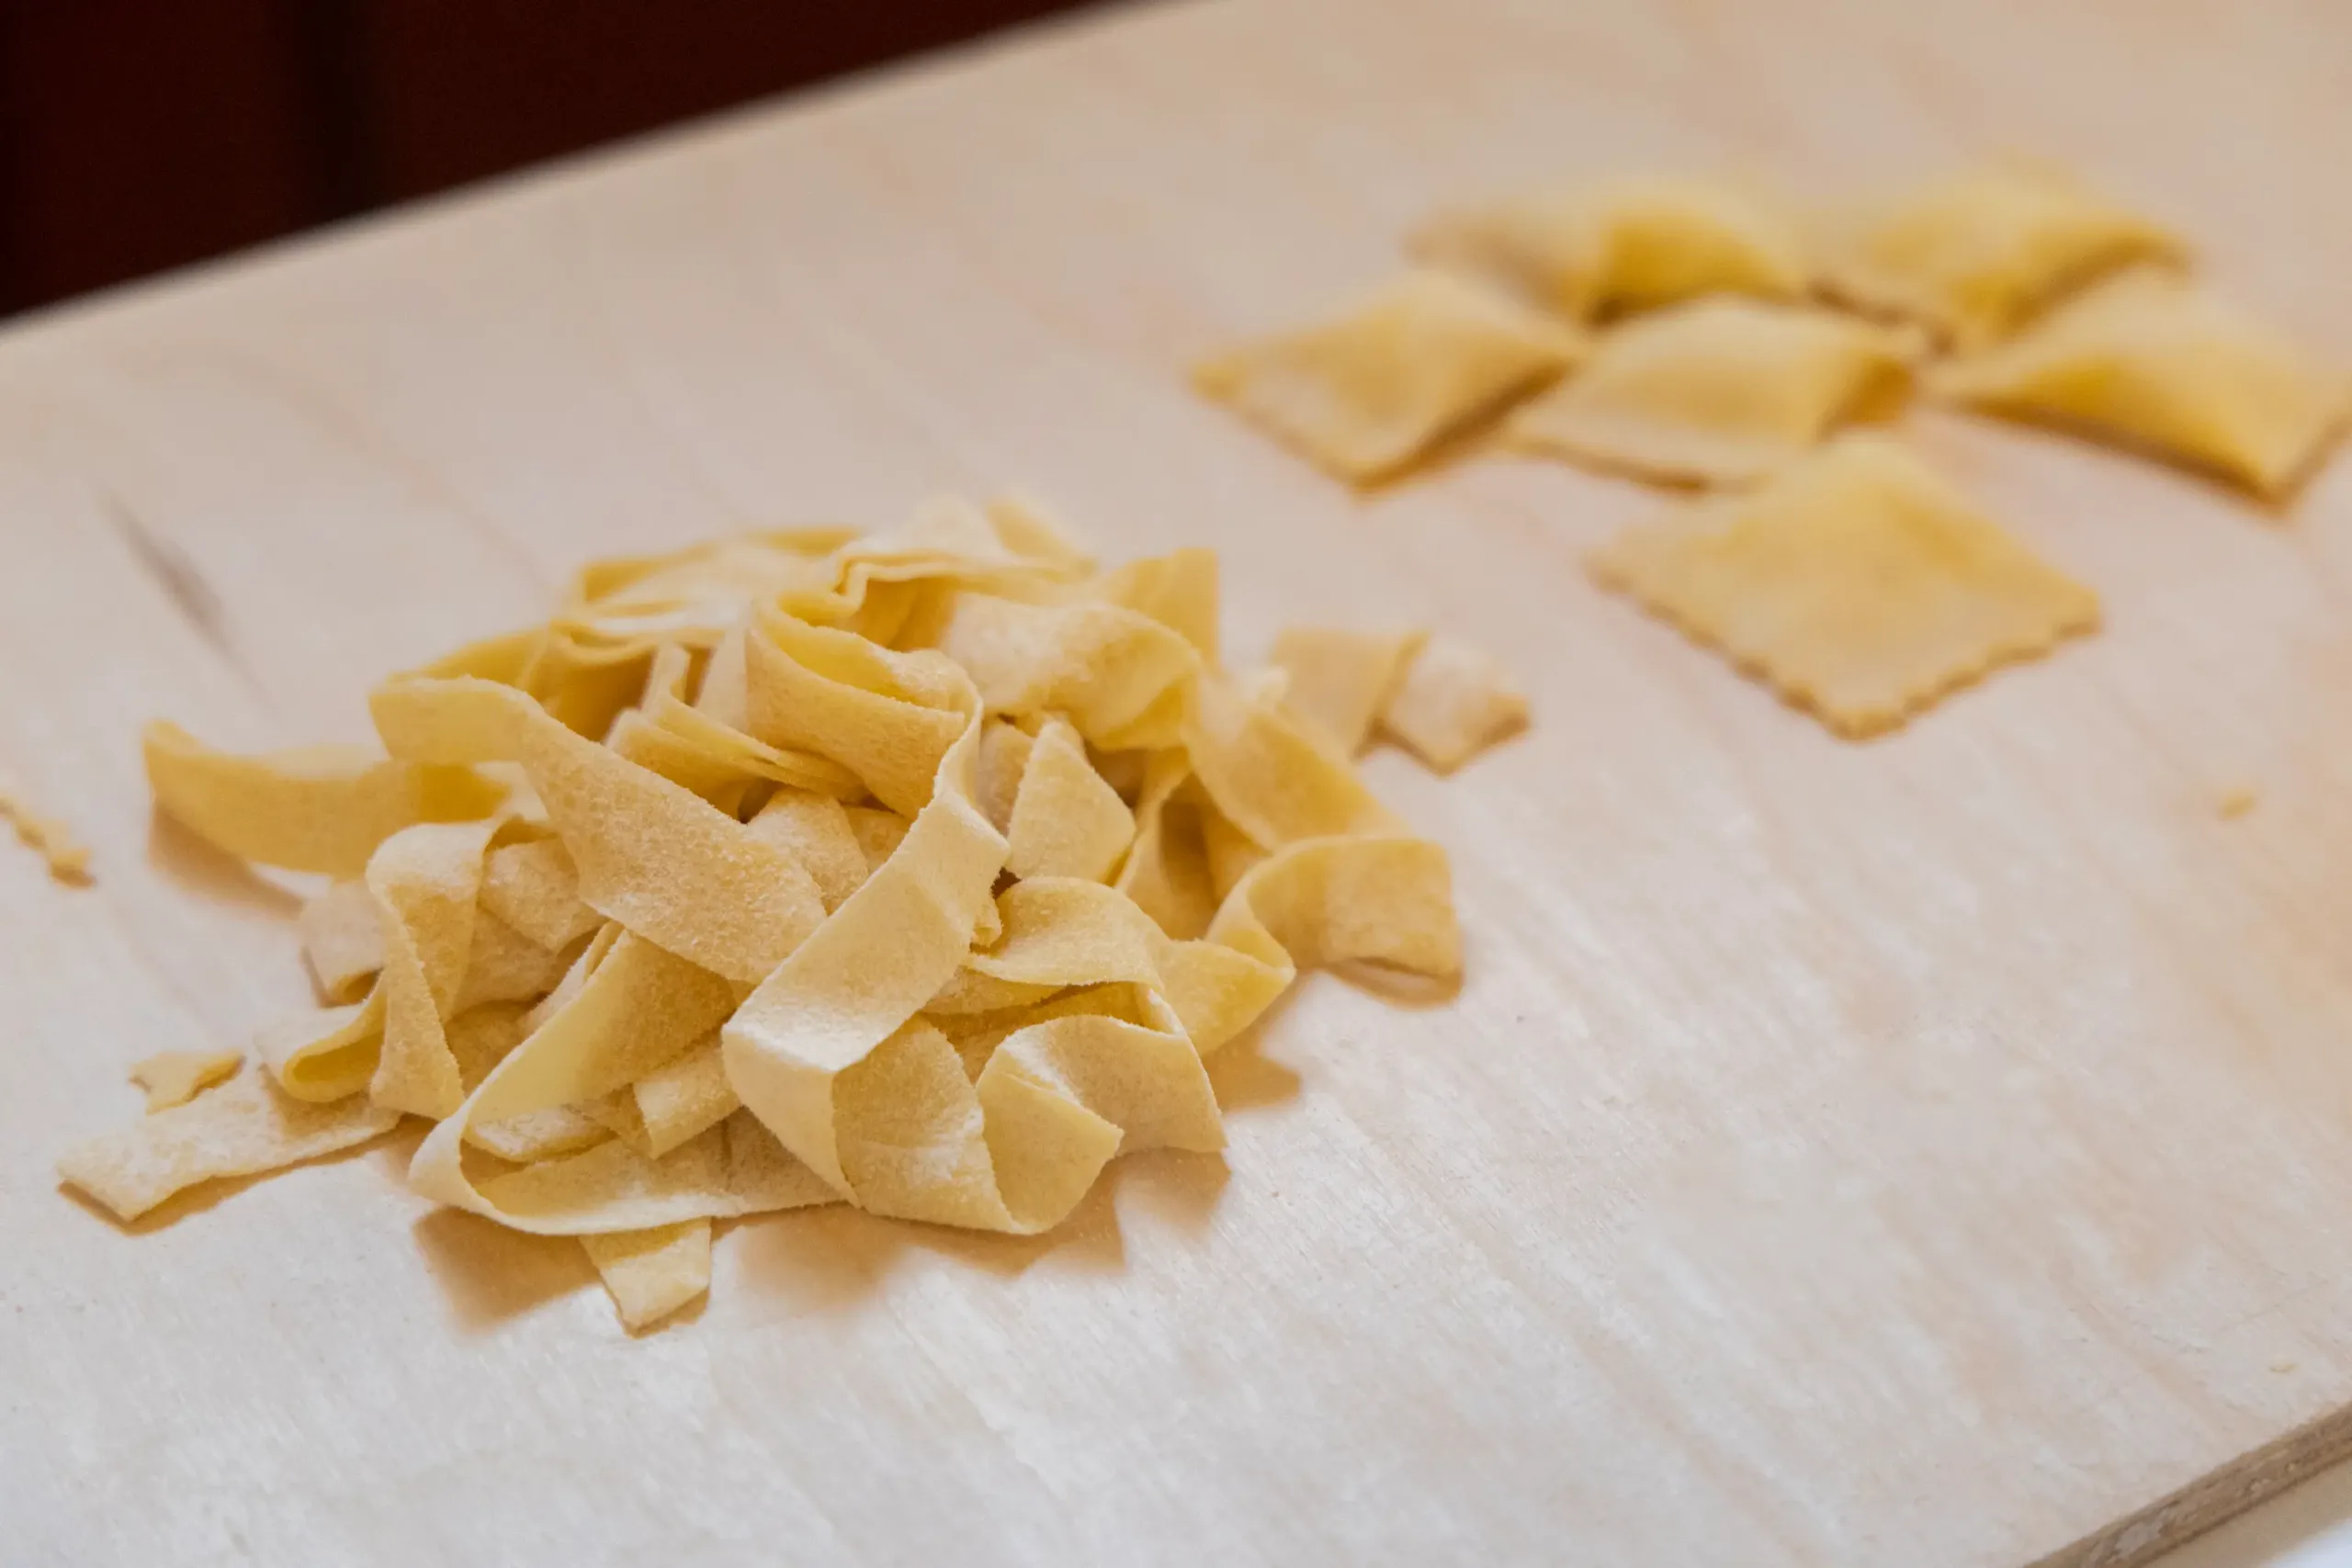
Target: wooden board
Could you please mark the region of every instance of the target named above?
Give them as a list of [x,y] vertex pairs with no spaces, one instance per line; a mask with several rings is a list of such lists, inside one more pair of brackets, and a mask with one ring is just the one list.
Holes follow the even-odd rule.
[[[1433,201],[1543,175],[1743,163],[1820,189],[2009,145],[2068,160],[2197,234],[2219,276],[2350,361],[2352,10],[2290,4],[1258,2],[1114,15],[11,331],[0,343],[0,762],[96,842],[98,887],[65,893],[1,856],[0,1516],[28,1562],[2138,1562],[2352,1440],[2352,977],[2345,920],[2352,897],[2352,461],[2276,524],[2187,479],[2050,438],[1925,417],[1917,439],[2033,544],[2101,589],[2110,628],[1872,745],[1843,745],[1580,578],[1578,554],[1654,499],[1558,467],[1494,462],[1360,504],[1187,394],[1187,358],[1379,277],[1397,231]],[[770,520],[890,520],[933,488],[1022,485],[1047,496],[1115,555],[1201,542],[1224,551],[1236,648],[1293,618],[1431,619],[1492,644],[1527,676],[1537,730],[1448,783],[1385,757],[1376,783],[1455,852],[1474,977],[1453,1004],[1408,1010],[1320,979],[1219,1068],[1230,1156],[1136,1159],[1058,1235],[1008,1242],[818,1211],[734,1230],[697,1320],[628,1340],[575,1249],[424,1208],[400,1190],[401,1145],[186,1203],[128,1236],[52,1188],[59,1146],[134,1112],[122,1068],[145,1052],[237,1040],[303,998],[286,895],[151,820],[133,735],[160,713],[229,746],[366,733],[360,693],[377,674],[536,612],[571,562]]]

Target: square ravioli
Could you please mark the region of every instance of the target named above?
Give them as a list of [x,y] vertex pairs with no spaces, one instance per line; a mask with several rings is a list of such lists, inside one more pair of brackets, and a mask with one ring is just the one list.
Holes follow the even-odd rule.
[[1947,693],[2007,662],[2043,653],[2066,636],[2094,628],[2099,616],[2096,595],[2032,555],[1891,438],[1850,434],[1791,466],[1756,491],[1693,503],[1663,519],[1628,529],[1589,558],[1592,575],[1765,680],[1841,737],[1861,738],[1894,728]]
[[1504,427],[1509,445],[1661,482],[1710,486],[1748,483],[1810,449],[1841,423],[1891,410],[1906,391],[1915,344],[1899,332],[1822,309],[1721,296],[1690,302],[1634,320],[1605,335],[1577,377],[1514,412]]
[[1408,274],[1336,320],[1241,347],[1195,368],[1195,386],[1337,477],[1362,486],[1390,479],[1527,394],[1539,390],[1581,357],[1586,346],[1580,334],[1465,281],[1430,270]]
[[2123,274],[2061,307],[2033,329],[1980,355],[1942,367],[1931,383],[1939,393],[1986,412],[2057,425],[2120,442],[2226,479],[2267,500],[2282,500],[2314,468],[2352,412],[2352,380],[2321,368],[2267,324],[2197,285],[2165,273],[2143,270]]
[[1772,299],[1798,298],[1810,287],[1810,271],[1796,225],[1767,199],[1732,181],[1702,178],[1650,178],[1533,193],[1439,215],[1416,232],[1408,243],[1417,258],[1508,290],[1532,304],[1581,321],[1665,305],[1707,293],[1730,292]]
[[2160,225],[2087,188],[2059,170],[2019,162],[2002,162],[1961,171],[1833,220],[1826,249],[1826,282],[1833,293],[1860,308],[1918,321],[1961,350],[1978,348],[2015,333],[2066,294],[2133,264],[2186,262],[2186,244]]

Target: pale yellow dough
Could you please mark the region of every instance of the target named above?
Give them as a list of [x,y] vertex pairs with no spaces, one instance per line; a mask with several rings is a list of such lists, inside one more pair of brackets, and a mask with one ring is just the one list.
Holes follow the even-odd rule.
[[261,1174],[367,1142],[391,1129],[400,1114],[355,1098],[322,1106],[286,1097],[263,1073],[250,1070],[178,1106],[143,1117],[127,1129],[85,1142],[59,1160],[60,1178],[87,1193],[124,1221],[134,1220],[186,1188],[214,1179]]
[[0,787],[0,818],[11,823],[18,841],[41,856],[51,879],[61,883],[78,886],[89,884],[90,852],[62,818],[45,815],[19,795],[6,787]]
[[707,1218],[698,1218],[644,1230],[582,1236],[582,1243],[613,1299],[624,1325],[631,1331],[644,1329],[677,1312],[707,1292],[711,1274],[712,1222]]
[[1915,343],[1876,324],[1815,307],[1716,296],[1630,321],[1603,336],[1582,371],[1547,394],[1513,411],[1503,429],[1508,445],[1657,482],[1713,487],[1749,483],[1811,448],[1843,423],[1891,411],[1906,389]]
[[2267,499],[2283,499],[2314,470],[2352,414],[2352,378],[2316,363],[2276,329],[2199,284],[2144,269],[2121,276],[2059,308],[2035,327],[1992,350],[1940,369],[1931,384],[1941,395],[1985,411],[2080,431],[2217,475]]
[[385,952],[381,921],[376,898],[362,878],[336,881],[323,893],[305,903],[298,917],[298,928],[306,957],[322,998],[329,1004],[347,1003],[363,997],[384,964]]
[[1272,650],[1271,662],[1289,678],[1280,705],[1351,756],[1363,749],[1408,665],[1426,639],[1423,632],[1374,633],[1331,627],[1293,626],[1280,632]]
[[1440,215],[1414,232],[1408,246],[1425,263],[1453,270],[1536,306],[1580,321],[1664,306],[1706,294],[1731,293],[1780,300],[1800,297],[1810,284],[1810,268],[1797,225],[1769,196],[1733,180],[1703,177],[1652,177],[1540,191]]
[[1864,309],[1918,321],[1962,350],[1975,350],[2013,333],[2065,296],[2120,268],[2141,263],[2181,264],[2188,260],[2185,243],[2163,226],[2046,165],[2012,160],[1967,168],[1829,219],[1826,246],[1827,285],[1838,296]]
[[1451,773],[1485,749],[1523,727],[1528,717],[1528,701],[1500,663],[1487,652],[1449,637],[1433,637],[1418,650],[1382,710],[1380,725],[1439,773]]
[[162,1053],[143,1059],[130,1067],[130,1077],[146,1092],[145,1110],[151,1114],[187,1103],[199,1093],[233,1075],[244,1062],[243,1053],[236,1051],[184,1051]]
[[1587,346],[1580,333],[1441,271],[1422,270],[1408,274],[1332,321],[1248,345],[1199,366],[1193,378],[1198,388],[1342,480],[1366,486],[1396,478],[1448,442],[1495,417],[1511,403],[1540,389],[1582,359]]
[[[876,1214],[1027,1234],[1060,1224],[1117,1154],[1153,1148],[1216,1152],[1226,1134],[1203,1060],[1252,1025],[1306,963],[1382,963],[1450,980],[1461,961],[1444,852],[1406,832],[1353,773],[1347,748],[1283,705],[1332,705],[1280,672],[1240,678],[1218,665],[1216,559],[1190,548],[1103,572],[1031,504],[941,502],[884,534],[774,533],[584,568],[548,625],[484,640],[383,682],[369,702],[386,751],[224,756],[157,726],[148,746],[158,797],[222,848],[337,877],[303,910],[301,941],[328,1006],[263,1032],[254,1068],[198,1093],[237,1058],[155,1057],[138,1069],[160,1108],[135,1128],[69,1154],[60,1175],[128,1218],[196,1181],[268,1169],[376,1135],[410,1111],[431,1122],[409,1166],[414,1190],[526,1233],[578,1235],[631,1330],[667,1320],[708,1288],[714,1221],[844,1200]],[[1416,634],[1392,640],[1370,694],[1348,696],[1340,728],[1385,723],[1441,753],[1488,720],[1496,682],[1417,681],[1403,660],[1450,669],[1448,645]]]
[[2033,656],[2098,623],[2098,598],[2014,540],[1903,447],[1884,436],[1848,435],[1787,468],[1757,491],[1699,502],[1626,531],[1590,557],[1591,574],[1765,679],[1838,733],[1854,739],[1894,728],[1948,692],[2004,663]]

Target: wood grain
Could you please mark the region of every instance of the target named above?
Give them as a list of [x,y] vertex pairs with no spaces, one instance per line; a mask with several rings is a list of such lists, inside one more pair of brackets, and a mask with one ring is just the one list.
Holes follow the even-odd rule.
[[[2217,276],[2348,361],[2352,11],[2279,0],[1982,4],[1269,0],[1145,10],[1046,33],[17,329],[0,339],[0,763],[97,846],[96,890],[59,891],[28,856],[1,856],[0,1512],[28,1562],[1284,1562],[2136,1563],[2343,1448],[2352,1433],[2352,969],[2343,958],[2352,867],[2352,462],[2277,521],[2167,471],[2001,427],[1922,416],[1917,438],[2022,535],[2106,597],[2102,635],[1964,694],[1896,738],[1848,746],[1582,580],[1578,554],[1654,500],[1557,466],[1492,462],[1359,503],[1187,394],[1187,359],[1380,276],[1398,230],[1435,201],[1544,175],[1747,164],[1817,190],[2007,145],[2066,160],[2198,235]],[[376,674],[537,612],[570,563],[761,522],[892,519],[933,488],[1016,485],[1045,494],[1116,555],[1201,542],[1225,553],[1236,649],[1295,618],[1427,619],[1488,642],[1526,675],[1536,729],[1450,782],[1384,756],[1374,782],[1455,852],[1473,979],[1449,1005],[1403,1009],[1321,977],[1218,1068],[1230,1155],[1136,1159],[1056,1235],[1012,1242],[816,1211],[733,1230],[698,1319],[628,1340],[576,1251],[424,1208],[399,1187],[399,1145],[180,1204],[126,1235],[52,1188],[60,1145],[136,1112],[122,1070],[146,1053],[234,1041],[304,996],[286,893],[151,821],[133,736],[156,713],[228,746],[366,733],[360,694]]]

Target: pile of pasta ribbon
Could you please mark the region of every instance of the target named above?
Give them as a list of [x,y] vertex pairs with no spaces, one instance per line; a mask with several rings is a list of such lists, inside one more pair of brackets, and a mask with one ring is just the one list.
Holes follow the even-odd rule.
[[1351,755],[1383,728],[1445,767],[1521,720],[1524,705],[1487,661],[1441,639],[1295,629],[1268,671],[1237,677],[1219,661],[1216,557],[1189,549],[1104,572],[1030,506],[936,502],[894,533],[771,532],[582,570],[548,623],[471,645],[378,687],[369,705],[384,750],[313,748],[246,757],[212,750],[167,723],[150,727],[145,758],[160,807],[213,844],[253,862],[334,879],[301,916],[304,948],[328,1006],[266,1032],[242,1072],[237,1055],[176,1054],[141,1064],[152,1113],[68,1155],[61,1174],[127,1220],[195,1182],[274,1168],[377,1137],[409,1114],[432,1121],[409,1170],[419,1193],[524,1232],[580,1236],[631,1327],[661,1319],[707,1288],[712,1221],[841,1200],[882,1215],[1023,1235],[1061,1222],[1115,1154],[1156,1148],[1216,1151],[1224,1134],[1204,1060],[1251,1024],[1305,966],[1364,962],[1448,979],[1462,964],[1445,852],[1408,830],[1359,781]]

